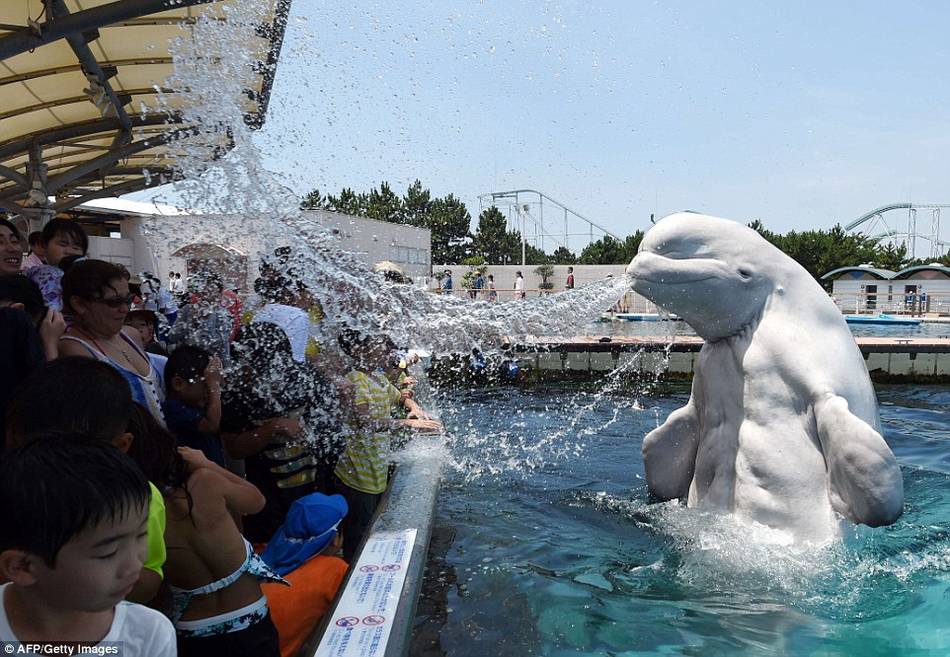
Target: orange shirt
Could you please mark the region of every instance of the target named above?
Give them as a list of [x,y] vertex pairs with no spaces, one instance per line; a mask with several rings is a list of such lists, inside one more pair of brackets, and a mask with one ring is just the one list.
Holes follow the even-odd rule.
[[337,557],[316,556],[283,577],[292,585],[288,587],[277,583],[262,583],[261,587],[268,600],[271,617],[279,635],[281,657],[293,657],[329,610],[348,567],[346,562]]

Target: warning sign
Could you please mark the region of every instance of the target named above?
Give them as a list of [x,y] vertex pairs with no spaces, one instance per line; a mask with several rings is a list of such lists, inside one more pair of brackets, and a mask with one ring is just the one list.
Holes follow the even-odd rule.
[[397,532],[380,532],[372,534],[366,542],[335,611],[334,622],[329,624],[314,657],[378,657],[384,654],[392,627],[392,622],[402,590],[417,530],[411,529]]

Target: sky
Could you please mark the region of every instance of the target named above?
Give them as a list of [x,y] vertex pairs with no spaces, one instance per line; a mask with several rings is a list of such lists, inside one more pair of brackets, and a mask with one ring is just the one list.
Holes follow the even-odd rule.
[[938,2],[625,2],[425,2],[368,4],[359,9],[310,0],[294,0],[266,124],[256,138],[266,164],[287,186],[302,194],[313,188],[336,193],[345,185],[362,192],[387,180],[399,194],[417,178],[437,196],[454,193],[477,215],[479,193],[520,188],[539,189],[621,237],[649,226],[649,216],[689,209],[743,221],[759,218],[771,230],[827,228],[892,202],[950,203],[948,152],[950,144],[950,39],[950,3]]

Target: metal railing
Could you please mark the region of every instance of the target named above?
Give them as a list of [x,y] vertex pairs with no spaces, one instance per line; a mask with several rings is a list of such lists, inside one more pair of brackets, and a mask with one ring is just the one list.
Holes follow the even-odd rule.
[[914,315],[935,315],[939,316],[950,315],[950,295],[934,294],[923,295],[898,291],[890,292],[860,292],[836,293],[831,295],[836,304],[844,314],[875,314],[880,313]]
[[[552,289],[528,288],[521,290],[516,290],[512,288],[497,288],[493,290],[485,288],[480,289],[454,288],[448,291],[437,288],[429,288],[430,293],[445,295],[450,295],[457,298],[474,301],[497,302],[535,298],[566,291],[564,287]],[[632,291],[628,291],[612,308],[605,308],[605,312],[657,313],[656,305]]]

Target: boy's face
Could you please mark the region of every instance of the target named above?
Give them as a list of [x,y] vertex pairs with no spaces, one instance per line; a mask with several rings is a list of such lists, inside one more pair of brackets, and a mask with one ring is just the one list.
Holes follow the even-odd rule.
[[126,324],[135,328],[140,332],[146,345],[154,339],[154,330],[150,321],[140,317],[132,317],[126,319]]
[[51,604],[79,611],[96,612],[111,609],[128,594],[138,580],[147,552],[146,537],[147,533],[148,503],[139,509],[129,510],[120,517],[113,520],[105,520],[95,527],[75,536],[60,549],[55,561],[55,567],[51,568],[40,558],[36,556],[33,569],[35,590]]
[[200,376],[193,379],[188,379],[179,376],[175,376],[172,381],[172,388],[175,394],[175,397],[191,407],[203,407],[207,405],[208,399],[208,391],[206,380]]
[[71,234],[59,232],[46,244],[46,260],[48,264],[57,266],[62,259],[71,255],[83,255],[82,245]]

